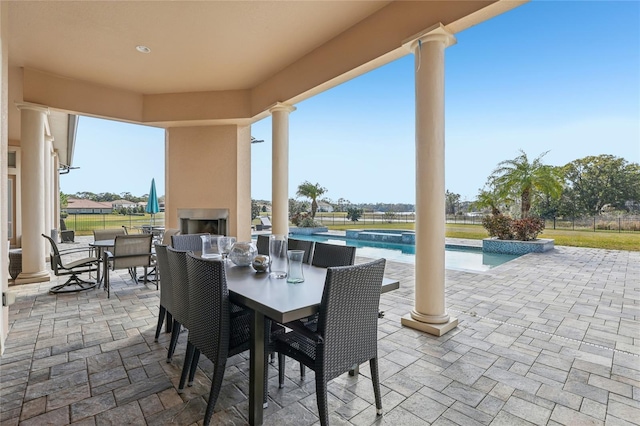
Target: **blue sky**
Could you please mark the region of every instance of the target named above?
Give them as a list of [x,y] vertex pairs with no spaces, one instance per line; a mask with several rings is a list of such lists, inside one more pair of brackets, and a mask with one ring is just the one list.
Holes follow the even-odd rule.
[[[521,148],[532,158],[550,150],[545,159],[546,164],[559,165],[590,155],[610,154],[640,163],[640,1],[534,1],[456,35],[458,43],[446,50],[446,188],[472,201],[498,161],[515,157]],[[328,188],[326,196],[334,200],[344,198],[354,202],[415,202],[414,57],[407,56],[298,104],[290,117],[290,196],[294,196],[298,185],[307,179]],[[81,117],[79,126],[74,164],[82,168],[60,178],[62,192],[130,192],[135,195],[148,194],[151,178],[155,177],[159,195],[164,193],[164,130]],[[267,118],[252,125],[252,135],[266,142],[252,145],[252,198],[271,199],[271,119]]]

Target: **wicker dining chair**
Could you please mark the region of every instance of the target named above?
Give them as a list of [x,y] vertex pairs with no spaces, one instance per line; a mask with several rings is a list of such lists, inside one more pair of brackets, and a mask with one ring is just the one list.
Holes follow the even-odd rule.
[[[250,349],[253,310],[232,303],[229,299],[224,262],[217,260],[205,260],[197,257],[192,253],[188,253],[186,257],[189,284],[190,328],[186,355],[178,391],[182,391],[187,374],[189,370],[189,386],[193,381],[201,352],[214,363],[214,369],[210,393],[204,420],[204,426],[209,424],[222,384],[227,358]],[[267,361],[268,353],[272,349],[275,336],[284,334],[284,329],[280,326],[274,335],[271,331],[271,321],[266,318],[264,332],[267,345],[264,357],[265,366],[264,373],[264,398],[263,403],[267,404],[268,365]]]
[[173,294],[172,279],[168,263],[167,246],[162,244],[156,244],[155,248],[156,264],[157,272],[160,276],[159,280],[160,286],[160,301],[158,321],[155,334],[155,341],[157,342],[164,322],[166,325],[164,330],[168,333],[172,332],[173,315],[172,317],[173,307]]
[[257,236],[257,240],[256,245],[258,254],[263,255],[269,255],[269,240],[270,242],[269,235],[267,235],[262,234]]
[[[330,267],[349,266],[354,264],[355,260],[356,247],[317,242],[314,247],[311,265],[327,268]],[[318,316],[317,314],[302,320],[306,325],[311,327],[313,323],[317,323]],[[305,367],[301,362],[300,369],[300,375],[301,379],[305,379]]]
[[182,377],[179,390],[184,386],[184,378],[187,369],[195,372],[201,352],[214,363],[214,369],[210,393],[204,419],[204,425],[209,425],[222,384],[227,358],[249,349],[251,336],[250,331],[253,313],[250,309],[236,310],[232,315],[224,267],[224,263],[220,261],[209,261],[196,258],[190,253],[186,257],[189,285],[189,303],[192,316],[192,320]]
[[187,234],[171,235],[171,245],[174,249],[184,251],[201,251],[202,247],[202,239],[199,237],[210,234],[204,233],[197,234]]
[[353,265],[355,261],[356,247],[317,242],[315,246],[311,265],[328,268],[326,267],[346,266]]
[[303,257],[303,263],[309,264],[311,259],[314,245],[314,241],[298,240],[300,239],[288,238],[288,250],[303,250],[305,253]]
[[172,301],[173,305],[172,317],[173,317],[171,338],[166,361],[170,363],[172,359],[182,327],[190,330],[189,289],[186,265],[186,251],[178,250],[171,247],[167,247],[167,262],[171,276],[171,283],[173,299]]
[[[309,327],[299,321],[286,324],[292,331],[276,337],[275,348],[281,358],[286,355],[300,362],[315,371],[316,394],[321,426],[328,425],[327,382],[365,361],[369,361],[377,412],[378,416],[382,414],[382,406],[378,368],[377,342],[378,309],[386,259],[380,259],[369,263],[350,266],[328,268],[318,319],[315,327]],[[279,384],[282,389],[284,383],[284,368],[279,373]]]

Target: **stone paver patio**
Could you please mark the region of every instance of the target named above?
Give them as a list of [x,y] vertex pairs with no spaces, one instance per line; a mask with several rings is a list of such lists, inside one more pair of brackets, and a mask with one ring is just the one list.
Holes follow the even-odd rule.
[[[636,425],[640,424],[640,253],[634,252],[558,247],[550,253],[526,255],[486,273],[447,270],[447,308],[461,322],[457,329],[439,338],[401,327],[399,318],[413,307],[414,267],[410,264],[388,262],[387,276],[400,279],[402,288],[382,296],[381,307],[387,314],[379,323],[379,350],[384,416],[376,418],[368,366],[362,365],[358,377],[342,376],[329,383],[331,424],[362,425],[380,424],[405,425]],[[169,336],[163,333],[158,344],[153,341],[160,297],[154,286],[133,285],[125,271],[115,273],[111,300],[101,289],[70,295],[48,295],[48,289],[56,282],[11,287],[20,294],[10,309],[10,331],[5,352],[0,359],[1,425],[93,424],[201,424],[213,366],[203,358],[194,385],[179,396],[176,390],[186,344],[185,332],[171,364],[165,362]],[[286,389],[278,389],[276,368],[270,368],[269,406],[265,413],[265,425],[309,425],[318,423],[313,372],[300,383],[297,363],[288,361]],[[246,424],[249,362],[245,354],[230,358],[212,424]]]

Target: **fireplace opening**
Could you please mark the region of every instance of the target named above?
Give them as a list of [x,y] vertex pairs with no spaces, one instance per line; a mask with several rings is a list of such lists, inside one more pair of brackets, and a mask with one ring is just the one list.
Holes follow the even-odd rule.
[[178,209],[178,216],[180,224],[180,232],[183,234],[190,234],[205,233],[221,235],[227,235],[227,225],[229,209]]

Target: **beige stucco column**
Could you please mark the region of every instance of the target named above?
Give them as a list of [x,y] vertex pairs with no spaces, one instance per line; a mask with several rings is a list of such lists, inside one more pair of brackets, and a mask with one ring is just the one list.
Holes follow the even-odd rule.
[[44,227],[46,235],[51,235],[51,230],[53,229],[52,222],[53,207],[52,206],[52,164],[53,138],[49,136],[45,136],[45,148],[43,152],[44,170],[43,179],[44,177],[44,197],[45,223]]
[[[45,233],[45,164],[45,144],[48,108],[32,104],[22,103],[17,105],[21,112],[21,136],[22,158],[21,176],[22,182],[22,271],[16,279],[16,283],[42,282],[50,280],[50,275],[46,269],[45,256],[45,239],[40,235]],[[46,157],[49,158],[48,151]]]
[[445,304],[445,197],[444,164],[445,154],[444,125],[444,49],[455,42],[455,38],[441,24],[420,34],[407,44],[414,53],[416,74],[415,90],[416,106],[416,248],[415,271],[415,305],[411,313],[402,318],[403,325],[421,330],[439,336],[456,327],[458,321],[447,314]]
[[281,234],[288,235],[289,230],[288,225],[289,221],[288,214],[288,202],[289,198],[288,189],[289,182],[288,178],[289,170],[289,113],[295,111],[295,107],[287,104],[278,103],[270,109],[272,116],[272,216],[271,221],[273,234]]
[[53,172],[53,187],[52,191],[53,201],[53,228],[57,228],[60,233],[60,193],[59,166],[60,165],[59,160],[58,151],[56,150],[53,155],[52,161],[53,167],[52,174]]

